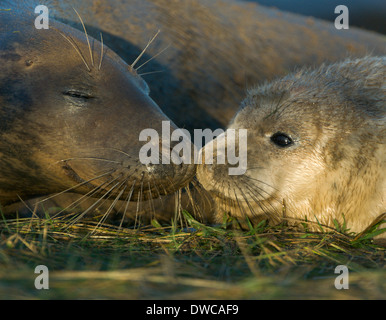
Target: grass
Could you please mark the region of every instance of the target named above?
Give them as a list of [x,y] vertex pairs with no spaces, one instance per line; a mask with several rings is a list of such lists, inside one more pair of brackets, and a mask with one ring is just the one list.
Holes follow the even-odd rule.
[[[0,221],[0,296],[4,299],[287,299],[385,299],[386,288],[385,249],[373,242],[372,237],[379,232],[376,225],[360,235],[351,234],[342,226],[337,225],[335,230],[321,226],[319,233],[284,225],[270,226],[263,222],[256,226],[249,225],[249,230],[239,230],[235,221],[228,221],[219,226],[207,226],[193,219],[188,213],[184,212],[185,227],[181,228],[175,223],[161,225],[154,219],[151,226],[143,226],[136,229],[122,228],[105,224],[97,227],[97,222],[89,221],[79,222],[71,226],[62,219],[17,219]],[[49,268],[49,290],[38,290],[34,288],[35,266],[44,264]],[[336,265],[346,265],[349,270],[349,290],[337,290],[333,285],[337,276],[334,272]]]

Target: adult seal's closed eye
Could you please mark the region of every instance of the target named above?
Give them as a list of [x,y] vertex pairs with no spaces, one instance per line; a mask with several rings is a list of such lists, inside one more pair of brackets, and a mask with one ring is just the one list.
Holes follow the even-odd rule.
[[386,57],[367,57],[320,67],[315,70],[304,69],[267,84],[251,89],[228,128],[248,130],[247,158],[248,168],[244,175],[228,176],[228,165],[212,164],[203,164],[198,167],[197,174],[199,181],[214,197],[216,204],[215,219],[220,220],[225,212],[239,218],[249,217],[252,221],[267,219],[275,223],[283,220],[304,219],[334,227],[334,220],[342,224],[346,222],[350,231],[361,232],[378,216],[386,211]]
[[[148,87],[141,77],[115,54],[101,43],[81,32],[51,19],[48,30],[38,30],[33,26],[36,16],[33,11],[26,11],[16,3],[8,10],[0,11],[0,204],[4,205],[22,199],[59,192],[73,188],[74,192],[101,197],[112,196],[117,199],[144,200],[173,192],[184,186],[193,176],[195,171],[193,165],[143,165],[139,159],[139,151],[145,142],[139,140],[140,131],[149,127],[161,133],[162,121],[170,121],[149,96]],[[171,131],[177,128],[171,123]]]

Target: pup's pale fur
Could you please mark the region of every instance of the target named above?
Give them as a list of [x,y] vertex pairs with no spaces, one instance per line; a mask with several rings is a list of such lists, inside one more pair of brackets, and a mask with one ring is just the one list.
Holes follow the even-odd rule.
[[[364,229],[379,215],[386,211],[386,81],[386,57],[366,57],[362,59],[350,60],[312,70],[305,69],[275,81],[250,90],[229,127],[236,129],[248,129],[248,171],[242,176],[228,176],[227,171],[228,166],[216,164],[198,166],[198,178],[205,188],[214,195],[217,205],[216,218],[221,220],[225,211],[236,217],[248,216],[253,219],[268,218],[273,221],[279,221],[285,218],[306,219],[332,226],[334,218],[342,224],[344,218],[350,230],[358,232]],[[278,133],[289,137],[292,143],[282,148],[273,141],[272,137]]]

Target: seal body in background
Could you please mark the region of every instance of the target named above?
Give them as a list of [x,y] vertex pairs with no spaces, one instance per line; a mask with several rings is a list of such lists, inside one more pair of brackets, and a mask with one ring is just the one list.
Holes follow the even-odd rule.
[[[215,220],[222,221],[224,213],[242,219],[246,217],[255,222],[264,219],[277,223],[283,221],[312,221],[314,228],[318,229],[320,224],[334,227],[334,220],[342,225],[346,223],[350,231],[361,232],[386,210],[386,57],[368,57],[360,59],[351,59],[330,65],[324,65],[314,70],[305,68],[269,83],[250,89],[238,112],[229,125],[229,129],[247,129],[247,171],[242,175],[228,175],[228,166],[216,163],[217,145],[214,139],[214,163],[198,165],[197,176],[204,188],[209,191],[215,200],[216,206]],[[208,145],[201,150],[204,155]]]

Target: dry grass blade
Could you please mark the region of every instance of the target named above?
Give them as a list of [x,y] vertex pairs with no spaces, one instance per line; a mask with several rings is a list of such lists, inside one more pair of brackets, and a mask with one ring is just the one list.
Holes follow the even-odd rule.
[[[307,292],[310,299],[320,294],[315,287],[315,279],[332,282],[329,286],[333,288],[334,270],[338,264],[347,265],[350,271],[350,286],[360,288],[357,294],[350,290],[350,297],[383,297],[385,292],[382,285],[372,280],[384,277],[385,249],[377,246],[369,240],[357,240],[356,245],[352,245],[353,236],[339,232],[311,232],[288,226],[272,226],[261,224],[249,230],[228,229],[227,225],[209,226],[197,221],[183,210],[185,229],[174,225],[162,225],[154,220],[153,227],[146,226],[131,229],[118,225],[98,224],[99,221],[79,221],[64,230],[62,226],[68,226],[66,219],[28,219],[0,220],[0,287],[0,294],[3,294],[1,278],[6,273],[7,281],[30,282],[31,274],[23,272],[41,264],[47,264],[50,269],[50,280],[54,287],[49,292],[54,296],[57,285],[62,298],[64,290],[73,298],[69,285],[63,289],[63,283],[71,283],[73,287],[80,284],[90,286],[90,298],[97,289],[94,284],[99,283],[109,286],[125,286],[127,295],[119,298],[137,298],[143,287],[148,289],[139,297],[152,297],[148,292],[159,292],[158,298],[177,297],[181,289],[189,298],[200,297],[210,298],[209,292],[221,293],[221,299],[237,298],[257,298],[269,289],[270,297],[293,298],[300,297]],[[371,286],[362,287],[363,279],[371,280]],[[336,293],[336,289],[329,293],[331,298]],[[98,291],[104,298],[108,293]],[[299,286],[303,288],[303,293],[299,292]],[[283,292],[282,286],[287,286]]]

